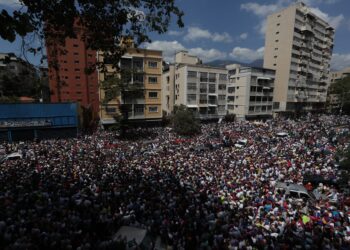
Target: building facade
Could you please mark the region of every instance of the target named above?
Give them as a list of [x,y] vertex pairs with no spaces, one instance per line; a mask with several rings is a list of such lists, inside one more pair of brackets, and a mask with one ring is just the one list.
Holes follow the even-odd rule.
[[195,115],[202,119],[220,118],[227,114],[226,107],[227,69],[213,67],[201,64],[200,58],[190,55],[185,51],[181,51],[176,54],[175,59],[175,63],[169,66],[167,70],[163,72],[163,78],[164,82],[163,89],[163,108],[165,112],[169,114],[173,111],[175,105],[179,106],[184,105],[195,113]]
[[17,56],[13,53],[0,53],[0,97],[15,97],[19,99],[22,97],[31,97],[36,98],[38,95],[36,86],[39,79],[38,73],[36,69],[33,65]]
[[227,66],[229,81],[227,85],[227,110],[229,114],[235,114],[238,120],[265,118],[271,118],[273,114],[273,98],[275,75],[275,71],[273,70],[261,68],[247,67],[236,64],[228,65]]
[[343,101],[350,96],[349,93],[343,93],[343,95],[336,94],[332,93],[332,85],[341,80],[345,78],[350,76],[350,67],[344,69],[340,71],[336,71],[330,72],[330,85],[327,97],[327,104],[328,104],[327,108],[329,112],[337,111],[337,110],[341,109]]
[[[121,77],[112,66],[107,64],[107,72],[98,71],[98,78],[100,83],[108,79],[108,77],[120,77],[123,85],[131,87],[125,91],[111,101],[105,102],[106,89],[100,88],[99,91],[99,97],[101,102],[99,110],[100,120],[102,125],[107,125],[115,123],[114,117],[119,114],[121,114],[121,105],[127,109],[128,119],[136,121],[160,121],[162,117],[162,53],[161,51],[141,49],[129,48],[121,60],[120,65],[121,72],[130,72],[127,77]],[[103,62],[103,53],[98,53],[98,60]],[[139,94],[134,96],[131,89],[136,89]]]
[[325,21],[313,13],[305,4],[299,2],[283,10],[268,16],[266,30],[264,60],[264,68],[268,68],[276,70],[276,74],[274,96],[274,107],[277,112],[289,111],[316,110],[324,107],[326,100],[329,77],[330,61],[332,54],[333,47],[334,29]]
[[86,74],[86,69],[96,64],[96,51],[87,48],[87,45],[83,38],[83,30],[77,22],[75,29],[77,33],[77,38],[67,38],[63,47],[54,42],[47,42],[47,54],[49,69],[48,73],[49,77],[49,83],[51,95],[51,102],[78,102],[83,108],[91,108],[94,119],[98,118],[99,104],[97,70],[90,74]]

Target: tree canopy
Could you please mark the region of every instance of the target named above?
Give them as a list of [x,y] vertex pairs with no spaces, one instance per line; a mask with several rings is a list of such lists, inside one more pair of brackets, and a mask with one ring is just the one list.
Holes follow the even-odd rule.
[[339,95],[339,100],[341,103],[341,108],[344,113],[350,114],[350,76],[348,76],[334,83],[330,86],[330,93]]
[[[59,0],[55,1],[49,0],[20,0],[20,4],[24,7],[11,13],[3,9],[0,14],[0,37],[5,40],[13,42],[17,36],[24,37],[30,34],[35,34],[36,37],[43,40],[47,37],[54,37],[55,41],[64,43],[65,38],[69,37],[73,38],[77,36],[74,23],[78,18],[84,28],[84,32],[83,36],[89,49],[108,51],[110,59],[116,67],[124,52],[120,45],[125,37],[131,37],[136,46],[144,42],[151,41],[147,33],[152,32],[165,33],[170,25],[171,17],[176,16],[178,27],[183,27],[183,13],[175,4],[175,0],[67,0]],[[43,50],[43,46],[33,44],[26,49],[30,52],[37,53]]]
[[178,106],[174,107],[174,113],[172,116],[171,121],[172,119],[173,128],[175,132],[181,135],[189,136],[194,135],[200,133],[201,130],[199,121],[195,118],[194,114],[183,105]]

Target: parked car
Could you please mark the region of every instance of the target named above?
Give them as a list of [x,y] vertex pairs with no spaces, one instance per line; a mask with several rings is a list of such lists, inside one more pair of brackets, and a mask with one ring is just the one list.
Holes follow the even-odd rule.
[[22,154],[18,152],[14,152],[16,153],[12,153],[5,156],[0,159],[0,164],[6,161],[13,160],[22,159]]
[[162,242],[159,236],[157,237],[152,237],[149,232],[145,229],[140,228],[131,226],[122,226],[117,232],[114,236],[113,239],[115,241],[124,241],[126,244],[126,249],[140,249],[149,250],[153,249],[158,250],[163,250],[167,249],[166,245]]
[[316,188],[313,192],[309,192],[303,185],[296,184],[294,183],[278,182],[277,181],[275,188],[278,190],[284,190],[290,197],[300,199],[307,199],[313,202],[314,202],[321,199],[326,199],[328,198],[324,195],[318,192]]

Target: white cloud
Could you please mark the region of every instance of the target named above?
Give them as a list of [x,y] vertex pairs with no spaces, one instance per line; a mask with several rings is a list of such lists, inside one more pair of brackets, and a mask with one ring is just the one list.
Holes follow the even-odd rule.
[[241,35],[240,33],[239,39],[244,40],[248,38],[248,33],[242,33]]
[[[252,2],[241,4],[241,9],[252,13],[257,16],[260,20],[259,24],[255,27],[258,32],[263,35],[265,34],[266,26],[266,20],[267,16],[275,12],[287,7],[295,1],[289,0],[279,0],[274,4],[263,4]],[[344,19],[344,15],[340,14],[336,16],[331,16],[321,11],[316,5],[321,4],[335,4],[338,0],[306,0],[302,1],[308,5],[306,6],[314,6],[309,8],[311,11],[329,23],[333,27],[337,29]]]
[[144,47],[148,49],[161,50],[163,51],[163,58],[165,61],[172,62],[174,61],[174,57],[176,52],[183,50],[188,50],[189,54],[197,56],[202,60],[205,62],[210,61],[217,59],[221,59],[226,58],[227,54],[216,49],[204,49],[199,47],[195,48],[185,48],[182,44],[177,41],[153,41],[155,42],[145,44]]
[[256,50],[248,49],[250,48],[235,47],[230,54],[230,56],[236,60],[244,62],[251,62],[258,59],[262,59],[264,55],[264,47],[259,48]]
[[312,12],[329,23],[330,25],[336,29],[337,28],[338,28],[341,23],[344,19],[343,13],[337,16],[331,16],[323,12],[318,8],[310,8],[311,12]]
[[178,31],[170,30],[167,34],[171,36],[179,36],[183,34],[183,31]]
[[166,61],[174,61],[174,57],[176,52],[178,51],[185,50],[185,48],[182,44],[177,41],[153,41],[155,42],[145,44],[145,48],[150,49],[163,51],[163,59]]
[[275,4],[270,4],[266,5],[257,3],[251,3],[253,2],[242,4],[241,5],[241,9],[251,12],[256,15],[264,18],[269,15],[275,12],[281,8],[282,7],[279,2],[281,1],[279,1]]
[[319,4],[334,4],[340,1],[338,0],[303,0],[304,3],[310,6],[313,6]]
[[0,0],[0,5],[3,6],[11,8],[18,7],[20,5],[20,1],[18,0]]
[[208,30],[202,29],[198,27],[189,27],[187,31],[187,33],[184,38],[184,40],[189,41],[195,41],[201,39],[206,39],[211,40],[215,42],[231,42],[232,40],[231,36],[226,32],[219,34],[221,33],[212,33]]
[[267,16],[275,12],[280,10],[285,7],[289,5],[291,2],[290,0],[280,0],[273,4],[261,4],[253,2],[242,4],[240,5],[241,9],[252,13],[257,16],[260,20],[259,24],[255,26],[255,30],[262,35],[265,35],[266,25],[266,20]]
[[332,55],[331,64],[331,69],[337,70],[341,70],[345,68],[350,67],[350,54],[341,54],[335,53]]
[[224,52],[222,52],[216,49],[210,49],[196,48],[192,48],[188,50],[189,52],[189,54],[197,56],[202,60],[205,62],[207,62],[218,59],[222,59],[226,58],[226,53]]

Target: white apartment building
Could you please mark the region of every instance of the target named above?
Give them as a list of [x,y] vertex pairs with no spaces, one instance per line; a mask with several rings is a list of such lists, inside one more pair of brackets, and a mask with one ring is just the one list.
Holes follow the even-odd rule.
[[275,75],[275,71],[268,69],[242,66],[238,64],[227,65],[229,81],[227,85],[227,107],[228,113],[236,115],[237,119],[241,120],[263,118],[271,118],[273,114],[273,98]]
[[329,75],[330,63],[333,47],[334,29],[324,20],[313,13],[305,4],[299,2],[291,6],[278,12],[268,16],[266,30],[264,60],[264,68],[268,68],[276,70],[276,74],[274,96],[274,108],[277,112],[282,111],[316,110],[324,107],[326,100],[327,90],[329,83]]
[[201,64],[201,62],[198,57],[192,56],[185,51],[181,51],[176,54],[175,59],[175,63],[170,65],[163,73],[163,86],[162,90],[163,94],[162,105],[163,111],[169,114],[173,111],[175,105],[184,105],[189,109],[193,110],[201,119],[220,118],[227,114],[226,107],[227,70],[222,68],[216,68]]

